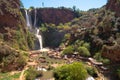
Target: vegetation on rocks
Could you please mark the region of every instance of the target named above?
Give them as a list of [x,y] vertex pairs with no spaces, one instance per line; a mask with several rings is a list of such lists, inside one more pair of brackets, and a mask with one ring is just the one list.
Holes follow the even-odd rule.
[[42,72],[41,71],[37,71],[37,70],[31,67],[27,70],[26,75],[26,80],[33,80],[37,78],[37,77],[41,77],[42,76]]
[[13,0],[0,0],[0,72],[6,72],[16,70],[22,70],[26,64],[28,57],[28,52],[24,52],[27,51],[31,49],[33,49],[34,45],[34,43],[33,45],[34,39],[32,38],[34,38],[33,34],[32,34],[26,29],[26,25],[25,20],[20,11],[20,4],[19,0],[11,1]]
[[[88,76],[88,74],[94,77],[97,77],[97,68],[103,72],[106,70],[110,70],[110,71],[106,73],[113,72],[109,74],[115,74],[119,79],[120,77],[120,71],[119,67],[120,57],[120,13],[119,15],[120,7],[120,0],[108,0],[108,1],[107,5],[102,7],[98,9],[94,9],[94,8],[87,11],[82,11],[78,10],[74,5],[72,10],[71,9],[63,7],[55,8],[38,8],[30,7],[31,22],[34,23],[35,21],[35,10],[37,11],[36,16],[37,16],[36,23],[35,27],[36,26],[40,28],[41,32],[38,32],[42,35],[44,46],[46,47],[55,48],[59,48],[54,50],[53,52],[50,48],[50,53],[53,53],[51,54],[47,53],[43,55],[48,56],[44,58],[40,55],[39,55],[40,59],[36,58],[35,60],[36,62],[40,62],[36,60],[40,60],[44,63],[44,62],[48,64],[51,63],[49,66],[48,70],[52,70],[50,69],[54,67],[51,65],[54,65],[52,61],[49,61],[49,59],[54,58],[53,60],[58,60],[55,65],[55,67],[59,60],[60,59],[62,59],[66,57],[61,57],[61,55],[68,55],[65,61],[69,61],[66,63],[72,63],[70,64],[61,66],[62,67],[55,68],[54,72],[54,76],[56,80],[85,80]],[[34,46],[35,36],[26,28],[27,26],[25,20],[25,14],[24,7],[21,1],[19,0],[0,0],[0,72],[6,72],[16,70],[22,70],[27,63],[28,59],[29,56],[28,51],[33,50],[35,45]],[[36,71],[36,69],[31,67],[25,73],[26,80],[33,80],[37,77],[38,77],[42,76],[42,72]],[[88,57],[94,58],[96,62],[103,62],[100,64],[96,64],[89,60],[90,58]],[[90,66],[88,67],[87,67],[82,63],[77,62],[73,63],[72,62],[76,61],[80,61],[80,60],[86,63]],[[15,75],[18,79],[19,74]],[[0,79],[5,78],[3,77],[1,78],[1,73],[0,75]],[[38,56],[39,52],[40,51],[36,52]],[[113,67],[115,63],[116,64],[114,69]],[[69,57],[69,55],[73,55]],[[104,68],[104,66],[106,67],[108,68]],[[53,14],[54,12],[54,15],[50,15]]]
[[83,64],[81,63],[76,62],[76,63],[71,64],[67,65],[65,65],[56,69],[55,68],[54,74],[55,80],[85,80],[87,78],[88,74]]
[[120,80],[120,69],[118,68],[116,72],[117,75]]
[[90,56],[90,53],[86,47],[78,47],[78,51],[81,56],[88,57]]
[[65,48],[62,53],[64,55],[68,55],[73,54],[74,50],[73,46],[69,46]]
[[[16,49],[25,50],[30,50],[28,49],[33,48],[33,40],[34,41],[32,37],[32,34],[28,32],[27,28],[26,30],[26,25],[25,20],[21,13],[19,8],[20,8],[19,2],[20,4],[19,0],[14,1],[8,0],[3,0],[5,1],[0,1],[0,8],[1,6],[0,11],[1,11],[0,18],[1,18],[0,23],[1,21],[0,26],[1,28],[0,29],[1,37],[0,37],[2,41],[3,41],[10,46]],[[32,44],[30,44],[31,42]]]
[[8,71],[17,70],[24,68],[24,66],[26,65],[27,57],[29,56],[25,55],[24,56],[25,52],[18,51],[11,47],[3,43],[1,43],[0,46],[0,71],[4,72]]
[[97,72],[97,70],[93,67],[88,67],[86,68],[88,73],[88,74],[94,77],[98,77]]

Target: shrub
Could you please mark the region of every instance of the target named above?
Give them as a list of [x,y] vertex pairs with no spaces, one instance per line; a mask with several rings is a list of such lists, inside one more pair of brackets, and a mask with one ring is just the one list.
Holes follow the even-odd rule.
[[22,26],[18,24],[18,28],[20,29],[16,30],[15,30],[8,28],[5,29],[9,32],[3,34],[2,37],[3,35],[3,40],[10,46],[16,49],[24,50],[28,50],[29,48],[32,49],[34,48],[34,38],[33,34],[31,34],[27,29],[24,33],[24,30],[21,28]]
[[72,34],[68,33],[66,34],[65,34],[63,39],[62,42],[68,45],[70,37],[72,36],[70,35]]
[[22,56],[23,53],[19,51],[14,50],[14,49],[7,45],[3,43],[1,44],[0,45],[0,67],[3,72],[6,71],[11,71],[19,68],[20,67],[24,68],[23,67],[25,66],[26,62],[26,57],[25,59],[23,54]]
[[26,80],[35,80],[35,78],[39,76],[39,77],[42,76],[42,72],[40,72],[31,67],[27,70],[26,76]]
[[94,58],[98,61],[103,62],[103,64],[110,64],[110,60],[102,57],[101,54],[102,53],[96,53],[94,56]]
[[110,64],[110,60],[105,58],[104,58],[100,61],[104,63],[102,64],[107,64],[105,65]]
[[65,65],[56,69],[55,68],[54,74],[55,80],[85,80],[87,76],[88,75],[86,70],[83,64],[81,63],[76,62],[74,63],[69,65]]
[[3,41],[3,35],[4,34],[0,33],[0,41]]
[[65,48],[62,53],[63,55],[67,54],[65,55],[70,54],[71,54],[75,51],[74,50],[73,46],[69,46]]
[[31,10],[35,9],[34,6],[32,6],[28,9]]
[[88,43],[83,43],[85,44],[81,45],[89,50],[90,48],[90,44]]
[[55,68],[53,66],[49,65],[47,70],[53,70]]
[[26,61],[25,57],[21,55],[18,59],[17,61],[18,67],[22,67],[26,65]]
[[34,45],[35,47],[34,43],[34,39],[32,38],[34,38],[33,34],[31,34],[28,30],[27,36],[27,40],[28,46],[30,49],[34,49]]
[[15,55],[13,54],[9,54],[8,56],[4,57],[3,58],[4,67],[7,67],[10,63],[11,65],[13,61],[14,63],[15,58]]
[[120,69],[117,69],[117,75],[120,80]]
[[70,35],[71,36],[68,32],[66,35],[65,33],[64,39],[66,40],[70,39]]
[[95,53],[94,58],[99,61],[101,60],[101,53]]
[[43,24],[41,24],[40,30],[43,32],[45,32],[49,29]]
[[75,45],[80,46],[82,46],[84,43],[83,39],[82,41],[78,40],[76,40],[75,43]]
[[96,68],[90,67],[85,68],[87,69],[88,74],[94,77],[97,77],[97,73],[95,69]]
[[79,46],[78,51],[81,56],[87,57],[91,55],[90,54],[89,50],[85,47],[80,47]]

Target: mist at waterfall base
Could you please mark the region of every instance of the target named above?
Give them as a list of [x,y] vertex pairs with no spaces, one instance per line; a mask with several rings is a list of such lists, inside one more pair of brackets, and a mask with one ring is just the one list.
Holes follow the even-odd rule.
[[34,26],[32,28],[31,16],[29,14],[29,10],[25,10],[26,16],[26,22],[29,30],[35,34],[35,35],[38,39],[39,40],[35,41],[35,48],[33,49],[38,50],[42,50],[43,48],[42,35],[41,36],[40,31],[36,26],[36,16],[37,10],[35,8],[35,13],[34,22]]

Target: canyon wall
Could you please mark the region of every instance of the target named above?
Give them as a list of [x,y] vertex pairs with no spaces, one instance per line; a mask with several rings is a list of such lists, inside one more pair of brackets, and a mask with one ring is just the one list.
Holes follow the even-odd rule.
[[[54,8],[40,8],[36,9],[37,11],[37,24],[36,22],[37,26],[39,26],[43,23],[49,23],[56,24],[57,25],[61,23],[65,23],[69,22],[75,18],[76,16],[76,14],[74,13],[75,12],[69,9]],[[31,9],[32,23],[34,23],[35,9],[33,9],[32,11]]]
[[13,0],[15,1],[11,0],[0,0],[0,25],[1,29],[0,27],[0,32],[4,32],[5,31],[5,27],[16,28],[18,27],[16,27],[18,23],[21,23],[20,18],[19,8],[20,8],[19,0]]
[[[112,62],[119,62],[120,60],[120,46],[119,41],[116,41],[119,39],[116,39],[115,41],[114,39],[115,45],[111,46],[107,46],[107,45],[103,47],[102,52],[102,56],[103,56],[110,59]],[[108,0],[107,4],[106,5],[106,9],[111,11],[114,12],[115,12],[116,20],[117,18],[116,23],[118,24],[117,27],[119,31],[119,20],[118,16],[119,18],[120,16],[120,0]],[[120,32],[116,33],[117,34]],[[113,27],[114,27],[114,26],[113,25]]]
[[120,0],[108,0],[107,5],[106,3],[106,8],[110,10],[115,12],[116,14],[116,16],[120,16],[120,12],[119,14],[120,10]]
[[[28,39],[27,41],[28,37],[28,34],[25,20],[20,11],[20,1],[18,0],[0,0],[0,40],[3,41],[8,45],[14,48],[18,49],[27,50],[28,48]],[[30,39],[30,36],[29,37]]]
[[112,46],[104,46],[102,52],[102,56],[103,56],[110,59],[112,62],[119,62],[120,60],[120,45],[116,45]]

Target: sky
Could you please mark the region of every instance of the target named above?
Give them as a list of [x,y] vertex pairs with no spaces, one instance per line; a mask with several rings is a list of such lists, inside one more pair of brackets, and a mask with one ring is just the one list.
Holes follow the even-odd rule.
[[72,8],[73,6],[77,6],[75,7],[81,9],[79,10],[84,10],[84,11],[88,10],[92,8],[99,8],[106,4],[107,0],[21,0],[24,6],[24,7],[28,9],[30,6],[34,6],[35,8],[38,7],[57,7],[55,8],[63,6],[68,8]]

